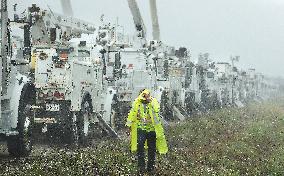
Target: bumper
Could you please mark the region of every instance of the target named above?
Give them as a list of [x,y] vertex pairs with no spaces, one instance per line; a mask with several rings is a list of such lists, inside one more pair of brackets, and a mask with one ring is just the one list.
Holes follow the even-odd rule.
[[0,135],[8,136],[12,136],[20,134],[17,132],[19,131],[13,130],[15,131],[11,130],[6,130],[0,129]]
[[[71,118],[70,108],[71,106],[71,102],[69,101],[48,101],[50,102],[41,103],[36,106],[33,107],[35,114],[34,122],[38,124],[53,124],[63,122],[67,119],[65,118]],[[47,104],[50,104],[59,105],[59,108],[55,110],[53,110],[47,109]]]

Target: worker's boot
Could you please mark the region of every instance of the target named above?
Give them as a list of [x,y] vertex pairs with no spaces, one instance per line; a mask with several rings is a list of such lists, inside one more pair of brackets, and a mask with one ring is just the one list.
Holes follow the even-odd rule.
[[143,176],[146,172],[145,168],[138,168],[137,176],[138,175],[139,176]]
[[154,167],[149,167],[147,168],[147,172],[149,176],[154,175],[155,175],[156,171],[155,173],[155,167],[153,166]]

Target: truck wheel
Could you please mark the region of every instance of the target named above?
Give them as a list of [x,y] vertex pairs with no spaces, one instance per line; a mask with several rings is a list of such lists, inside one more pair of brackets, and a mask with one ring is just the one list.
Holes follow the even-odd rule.
[[161,98],[161,105],[160,103],[161,109],[161,113],[163,117],[167,120],[172,120],[173,118],[173,111],[170,104],[169,100],[169,96],[167,91],[164,90],[162,93]]
[[25,96],[21,97],[18,109],[18,119],[17,130],[19,134],[15,136],[9,136],[7,140],[7,143],[8,151],[11,155],[16,156],[27,156],[31,153],[32,147],[32,130],[33,118],[33,114],[31,110],[31,105],[34,104],[34,97],[32,93]]
[[86,100],[84,101],[83,101],[81,109],[78,113],[77,120],[78,138],[79,144],[87,144],[90,132],[90,128],[89,130],[90,124],[90,117],[92,112],[91,107],[90,101]]

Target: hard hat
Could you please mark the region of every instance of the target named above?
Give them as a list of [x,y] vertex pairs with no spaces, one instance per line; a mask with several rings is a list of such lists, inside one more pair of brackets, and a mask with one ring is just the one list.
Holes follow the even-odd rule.
[[139,96],[140,99],[145,100],[147,99],[143,96],[146,95],[150,95],[150,90],[146,89],[142,90],[142,91]]
[[146,89],[144,89],[141,94],[144,95],[144,94],[149,95],[150,94],[150,90]]

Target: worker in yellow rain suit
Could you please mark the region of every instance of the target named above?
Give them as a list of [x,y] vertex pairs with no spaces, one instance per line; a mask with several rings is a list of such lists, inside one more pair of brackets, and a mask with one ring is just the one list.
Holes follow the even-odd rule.
[[133,103],[132,108],[129,112],[126,125],[131,128],[131,152],[137,152],[138,158],[138,166],[139,172],[143,173],[145,170],[145,160],[144,147],[148,146],[148,159],[147,172],[153,172],[155,167],[155,159],[156,149],[161,154],[166,154],[168,150],[167,144],[164,133],[163,127],[161,121],[159,117],[159,112],[160,106],[156,98],[150,96],[150,90],[144,89],[136,99]]

